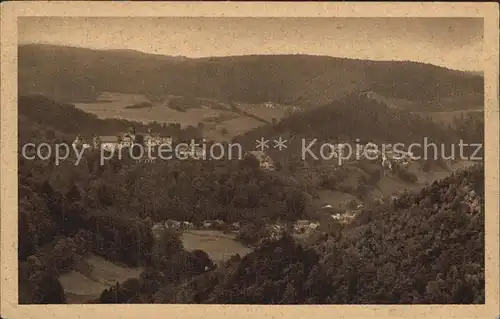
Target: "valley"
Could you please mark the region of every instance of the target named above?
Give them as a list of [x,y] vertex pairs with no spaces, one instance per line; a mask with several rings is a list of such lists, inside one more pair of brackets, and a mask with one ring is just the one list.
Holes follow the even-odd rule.
[[[264,152],[274,162],[274,169],[263,168],[259,159],[203,161],[176,160],[142,164],[127,158],[99,164],[98,152],[88,152],[79,165],[25,159],[19,154],[19,262],[22,291],[20,303],[44,303],[48,297],[67,303],[327,303],[332,304],[458,302],[480,303],[484,298],[484,228],[484,174],[482,161],[426,159],[398,163],[386,170],[385,160],[349,160],[339,166],[335,160],[300,158],[300,140],[317,139],[319,143],[419,143],[425,138],[449,146],[461,139],[472,144],[484,142],[482,77],[421,63],[359,60],[301,55],[180,59],[131,52],[95,50],[45,45],[20,46],[19,145],[32,142],[71,143],[78,134],[90,139],[92,135],[115,136],[133,126],[140,132],[153,131],[177,141],[206,139],[216,142],[237,142],[245,149],[255,149],[255,140],[281,138],[290,142],[283,152],[271,147]],[[155,237],[152,224],[165,224],[167,220],[183,221],[194,227],[180,231],[168,230]],[[61,65],[57,79],[49,73],[55,62]],[[219,228],[203,228],[206,221],[221,221]],[[125,61],[131,68],[125,73],[116,61]],[[331,217],[349,214],[345,221]],[[228,228],[237,222],[238,230]]]

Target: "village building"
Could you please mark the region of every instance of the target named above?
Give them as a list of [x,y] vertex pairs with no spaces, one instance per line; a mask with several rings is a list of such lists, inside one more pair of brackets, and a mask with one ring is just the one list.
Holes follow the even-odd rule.
[[113,152],[118,149],[127,148],[131,147],[135,144],[139,144],[145,146],[151,146],[155,147],[162,144],[172,144],[172,137],[162,137],[157,134],[155,135],[151,134],[151,130],[149,130],[148,134],[141,134],[136,132],[134,127],[130,127],[129,131],[112,136],[94,136],[92,145],[86,144],[79,134],[73,143],[74,144],[79,146],[81,145],[86,148],[92,147],[96,149],[103,149],[110,152]]
[[94,134],[93,141],[93,148],[97,149],[101,147],[101,140],[99,136],[95,136]]
[[347,223],[354,218],[355,218],[356,214],[356,212],[347,212],[343,213],[339,213],[333,214],[331,215],[332,219],[336,220],[342,223]]
[[212,226],[212,222],[208,220],[206,220],[202,222],[202,227],[205,228],[211,228]]
[[229,225],[230,229],[235,230],[239,230],[240,228],[240,224],[239,222],[235,222]]
[[194,229],[195,227],[193,223],[191,222],[183,221],[181,224],[181,228],[186,229]]
[[252,152],[247,152],[244,157],[252,157],[258,160],[259,162],[259,167],[264,170],[269,170],[274,172],[275,168],[274,162],[271,157],[266,154],[262,151],[250,151]]
[[206,152],[203,148],[195,146],[184,144],[180,144],[175,147],[175,154],[181,158],[205,159]]
[[165,222],[165,228],[174,229],[179,229],[181,227],[181,223],[180,222],[175,220],[170,219]]
[[121,142],[121,144],[120,142],[122,148],[128,147],[132,147],[135,141],[136,137],[136,135],[135,134],[127,133],[123,133],[122,135]]
[[121,144],[121,137],[119,136],[98,136],[99,144],[98,148],[102,148],[106,151],[113,152],[119,148],[120,148]]
[[314,230],[318,228],[320,224],[316,222],[312,222],[308,220],[298,220],[293,226],[293,230],[296,232],[303,233],[309,231]]
[[314,222],[313,222],[309,224],[309,228],[314,230],[318,228],[320,225],[320,223]]
[[212,223],[216,226],[224,226],[225,224],[225,222],[221,220],[216,220]]
[[144,135],[144,145],[153,149],[155,149],[161,145],[169,145],[171,146],[174,140],[170,137],[163,137],[158,133],[153,133],[151,129],[148,129],[148,133]]

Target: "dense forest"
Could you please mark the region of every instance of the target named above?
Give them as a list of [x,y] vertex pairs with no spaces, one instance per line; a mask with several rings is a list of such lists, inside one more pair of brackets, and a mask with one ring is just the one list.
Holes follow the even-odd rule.
[[332,102],[353,91],[373,91],[390,98],[405,99],[418,104],[424,109],[440,101],[455,104],[457,100],[466,105],[483,106],[483,77],[422,63],[409,62],[355,60],[322,56],[294,55],[225,57],[192,59],[149,54],[128,50],[98,50],[50,45],[31,44],[19,46],[19,94],[38,93],[72,102],[95,99],[99,92],[139,93],[148,95],[151,99],[160,98],[167,92],[173,95],[202,97],[256,103],[271,101],[284,104],[295,104],[303,106],[316,106]]
[[[367,209],[349,226],[330,228],[308,244],[300,244],[291,237],[285,234],[281,239],[262,243],[255,251],[242,258],[236,255],[223,265],[211,271],[182,280],[178,278],[166,280],[157,268],[152,267],[135,283],[135,287],[118,285],[103,294],[98,302],[105,303],[147,302],[168,303],[275,304],[424,304],[428,303],[453,304],[484,304],[484,169],[482,164],[468,169],[454,173],[444,180],[432,184],[418,192],[406,194],[394,202]],[[173,257],[170,262],[184,262]],[[176,269],[175,265],[171,265],[167,270]],[[155,288],[150,284],[155,277]]]
[[[19,155],[19,271],[21,303],[64,303],[64,293],[57,276],[76,267],[85,267],[85,255],[95,254],[118,263],[133,266],[141,265],[145,269],[140,278],[128,280],[104,291],[97,303],[153,302],[245,303],[484,303],[484,173],[482,165],[458,172],[415,193],[407,193],[396,201],[369,206],[349,227],[330,221],[324,224],[321,232],[307,244],[299,243],[285,232],[280,240],[257,243],[262,224],[318,217],[311,203],[315,190],[289,175],[288,170],[296,164],[270,152],[283,168],[273,172],[260,170],[252,159],[209,161],[160,161],[152,165],[139,165],[131,159],[113,160],[99,166],[99,153],[88,151],[79,166],[70,158],[56,167],[54,160],[28,160]],[[319,138],[324,140],[360,138],[376,142],[416,142],[427,136],[439,141],[452,142],[459,138],[474,142],[483,140],[481,118],[461,117],[448,127],[440,127],[430,120],[392,108],[357,95],[350,95],[336,103],[287,118],[279,123],[249,133],[234,140],[254,145],[255,137],[265,133]],[[127,129],[131,122],[116,120],[100,120],[73,107],[39,96],[28,96],[19,98],[19,143],[71,141],[76,134],[109,134]],[[246,257],[235,256],[225,264],[216,266],[204,251],[187,251],[176,233],[167,232],[156,242],[151,232],[151,223],[169,218],[190,221],[198,224],[207,219],[219,219],[229,223],[240,220],[243,234],[258,236],[249,240],[257,248]],[[157,124],[156,129],[175,134],[181,140],[189,138],[195,131]],[[141,130],[147,130],[149,126],[133,123]],[[297,159],[297,154],[289,151],[286,156]],[[330,186],[336,181],[324,180]]]
[[[53,283],[59,274],[76,266],[86,254],[93,253],[127,265],[150,265],[153,246],[151,230],[151,222],[172,218],[194,222],[198,224],[207,219],[218,219],[228,222],[252,223],[258,220],[293,220],[307,214],[308,196],[298,186],[275,174],[267,174],[258,168],[258,164],[250,160],[240,161],[184,161],[180,160],[162,161],[154,165],[139,165],[131,159],[112,160],[103,165],[99,164],[99,151],[87,152],[80,164],[74,165],[74,155],[56,166],[53,153],[48,160],[28,160],[19,155],[19,244],[20,276],[22,291],[29,291],[28,296],[20,295],[25,302],[43,302],[43,289],[53,289]],[[82,111],[38,97],[20,98],[19,145],[29,142],[55,143],[59,141],[71,141],[76,131],[90,131],[98,121],[103,127],[106,122],[90,116],[86,119]],[[76,115],[62,120],[62,116],[69,113]],[[116,121],[117,125],[126,126],[127,122]]]

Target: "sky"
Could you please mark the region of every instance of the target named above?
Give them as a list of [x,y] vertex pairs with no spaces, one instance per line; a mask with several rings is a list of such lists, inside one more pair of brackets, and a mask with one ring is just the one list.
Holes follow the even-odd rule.
[[305,54],[375,60],[406,60],[429,63],[453,69],[472,71],[483,71],[482,51],[483,39],[483,19],[477,18],[357,18],[323,17],[301,18],[273,18],[257,17],[251,18],[205,17],[89,17],[25,17],[19,19],[18,29],[19,43],[46,43],[100,49],[131,49],[145,52],[175,56],[198,57],[258,54]]

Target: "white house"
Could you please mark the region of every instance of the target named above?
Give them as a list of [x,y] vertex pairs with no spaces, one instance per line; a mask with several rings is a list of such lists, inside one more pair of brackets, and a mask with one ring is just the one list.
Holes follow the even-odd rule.
[[313,229],[313,230],[318,228],[320,225],[321,224],[313,222],[309,224],[309,228]]
[[207,220],[205,220],[202,224],[203,228],[208,228],[212,227],[212,222]]
[[221,220],[215,220],[214,223],[216,226],[224,226],[225,224],[225,222]]

